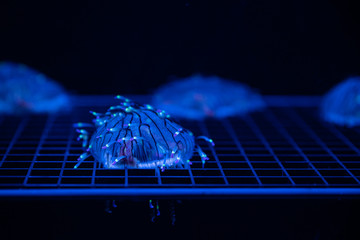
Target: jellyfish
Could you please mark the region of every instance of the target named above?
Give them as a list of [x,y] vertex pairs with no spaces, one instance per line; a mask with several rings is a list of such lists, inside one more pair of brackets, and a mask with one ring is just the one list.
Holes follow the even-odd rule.
[[[213,140],[203,136],[195,137],[192,132],[182,127],[172,119],[170,115],[163,110],[155,109],[149,105],[141,105],[121,96],[115,97],[120,101],[120,105],[112,106],[103,114],[92,111],[89,112],[95,117],[92,123],[76,123],[74,126],[79,134],[78,140],[82,140],[83,146],[86,150],[78,159],[78,163],[73,167],[76,168],[87,158],[92,156],[105,168],[115,169],[124,168],[139,168],[146,169],[159,167],[162,171],[166,168],[171,167],[189,167],[194,151],[198,152],[204,165],[208,157],[197,143],[200,140],[204,140],[214,146]],[[89,129],[94,125],[96,129],[90,138]]]
[[67,110],[70,106],[69,98],[64,89],[56,82],[50,79],[44,75],[22,64],[7,62],[0,62],[0,113],[7,114],[39,113],[50,113]]
[[190,119],[203,119],[207,117],[219,118],[223,118],[232,116],[241,115],[264,108],[265,104],[261,96],[247,85],[224,79],[214,76],[207,77],[197,74],[187,78],[178,80],[165,85],[155,91],[152,104],[156,107],[163,109],[173,116]]
[[360,77],[351,77],[332,88],[324,97],[322,101],[320,111],[322,116],[324,120],[333,123],[343,126],[352,127],[360,124]]

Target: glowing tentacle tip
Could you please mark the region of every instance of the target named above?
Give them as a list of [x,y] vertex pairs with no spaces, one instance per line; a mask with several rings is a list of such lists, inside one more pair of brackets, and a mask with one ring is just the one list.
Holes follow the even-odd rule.
[[87,146],[88,142],[88,138],[87,137],[85,138],[84,139],[82,146],[84,148]]
[[113,165],[117,163],[122,159],[126,158],[126,156],[121,156],[120,158],[116,158],[112,164]]
[[87,123],[80,122],[73,124],[73,127],[76,128],[89,127],[93,127],[93,124]]
[[110,132],[115,132],[120,130],[117,128],[108,128],[107,131]]
[[150,105],[148,104],[143,105],[147,108],[145,109],[151,110],[154,108]]
[[116,95],[118,96],[115,96],[115,99],[125,100],[123,101],[127,102],[131,102],[129,99],[124,97],[120,95]]
[[174,137],[175,137],[180,134],[183,130],[184,129],[180,128],[174,133]]
[[76,129],[76,132],[83,134],[88,134],[88,132],[86,130],[82,129]]
[[134,107],[133,109],[131,106],[128,107],[124,110],[129,113],[130,112],[134,111]]
[[118,109],[123,107],[120,106],[112,106],[107,110],[113,110]]
[[157,111],[156,109],[156,111],[158,115],[158,116],[162,117],[166,117],[166,112],[163,110],[158,109]]
[[171,152],[171,153],[170,157],[173,158],[175,153],[177,152],[179,148],[177,147],[179,146],[175,146],[175,147]]
[[97,117],[102,116],[100,115],[104,115],[103,114],[92,111],[88,111],[91,112],[89,113]]
[[81,154],[78,159],[78,161],[83,160],[90,156],[91,155],[87,152],[86,152],[82,154]]
[[165,170],[165,166],[167,165],[163,164],[161,167],[161,172],[164,172]]
[[200,136],[196,138],[201,139],[202,139],[212,144],[212,146],[215,146],[215,144],[213,140],[205,136]]
[[159,205],[157,204],[156,208],[157,212],[157,216],[160,216]]
[[153,203],[152,205],[152,200],[149,200],[149,206],[152,210],[154,207]]
[[91,155],[87,152],[85,153],[84,153],[81,155],[80,156],[77,160],[78,160],[78,162],[74,167],[75,169],[79,167],[79,166],[84,160],[90,156]]

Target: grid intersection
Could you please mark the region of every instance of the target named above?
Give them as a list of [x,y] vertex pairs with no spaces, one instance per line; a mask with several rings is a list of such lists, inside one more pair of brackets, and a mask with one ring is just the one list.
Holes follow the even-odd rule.
[[217,145],[213,147],[205,143],[201,146],[211,159],[203,167],[196,153],[192,159],[193,165],[188,169],[168,169],[162,172],[157,169],[130,169],[114,170],[104,169],[91,157],[77,169],[73,169],[78,157],[83,151],[80,143],[76,141],[75,130],[71,127],[74,122],[90,122],[91,118],[88,114],[89,109],[101,112],[110,103],[111,98],[103,97],[93,109],[81,96],[77,102],[81,103],[75,108],[76,114],[28,116],[24,118],[3,116],[0,120],[0,189],[64,189],[73,188],[90,189],[114,188],[118,189],[133,188],[186,188],[190,189],[205,188],[320,188],[360,188],[360,151],[358,147],[360,143],[360,135],[357,129],[342,128],[321,121],[317,113],[316,102],[302,106],[297,102],[296,106],[291,106],[291,99],[286,101],[288,105],[271,104],[266,110],[243,117],[236,117],[222,120],[190,121],[180,120],[181,125],[191,130],[197,135],[209,135]]

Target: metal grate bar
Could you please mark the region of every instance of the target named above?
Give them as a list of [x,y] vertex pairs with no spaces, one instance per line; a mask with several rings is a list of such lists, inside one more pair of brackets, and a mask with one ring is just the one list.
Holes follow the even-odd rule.
[[327,151],[329,155],[333,157],[342,168],[359,184],[360,184],[360,181],[353,175],[351,171],[349,171],[346,167],[338,158],[327,146],[316,134],[307,124],[297,112],[293,109],[292,108],[290,112],[293,117],[293,119],[301,125],[303,129],[311,135],[323,148]]
[[247,116],[244,117],[244,118],[247,124],[251,127],[254,132],[266,147],[267,149],[273,156],[276,161],[280,166],[283,172],[287,176],[293,186],[295,183],[289,174],[280,161],[272,149],[264,136],[261,132],[260,130],[252,120],[251,117]]
[[359,154],[360,156],[360,150],[342,133],[335,127],[331,124],[327,124],[327,128],[335,135],[345,143],[353,150]]
[[141,199],[165,198],[172,196],[176,199],[203,198],[207,199],[236,198],[263,197],[300,197],[309,199],[309,197],[318,199],[320,198],[329,197],[339,199],[339,195],[343,198],[357,198],[360,193],[360,188],[196,188],[160,188],[156,189],[142,188],[131,189],[133,188],[126,188],[119,191],[119,189],[107,188],[109,189],[27,189],[22,191],[16,190],[4,190],[0,191],[0,198],[3,197],[17,200],[21,197],[40,198],[44,197],[49,198],[53,197],[57,200],[62,199],[87,199],[91,198],[100,199],[122,199],[130,198]]
[[36,151],[34,155],[30,166],[28,170],[24,181],[24,185],[26,185],[28,181],[30,174],[33,169],[34,163],[35,163],[38,156],[41,148],[50,130],[52,124],[54,123],[55,115],[49,115],[47,118],[47,120],[43,131],[38,145],[36,149]]
[[70,154],[70,149],[73,137],[74,137],[75,133],[74,129],[72,128],[70,128],[70,131],[68,136],[66,148],[64,157],[64,161],[62,162],[59,176],[58,180],[57,185],[60,186],[62,180],[63,172],[64,174],[65,165],[67,161]]
[[298,152],[301,157],[303,157],[308,164],[317,174],[326,185],[330,185],[322,175],[315,167],[304,153],[299,146],[290,135],[285,128],[281,125],[279,121],[275,116],[270,110],[267,110],[266,112],[267,117],[271,119],[273,124],[276,126],[279,131]]
[[[75,131],[72,127],[74,122],[90,122],[89,109],[101,112],[110,105],[113,98],[104,96],[99,98],[95,96],[90,98],[75,97],[74,113],[48,116],[44,115],[29,115],[26,120],[18,117],[4,116],[0,128],[0,172],[0,196],[32,189],[42,191],[40,195],[55,194],[57,190],[63,194],[71,194],[70,187],[94,196],[92,190],[101,190],[98,194],[114,194],[118,196],[135,193],[158,192],[160,196],[182,194],[193,196],[211,196],[205,194],[220,194],[226,192],[226,196],[248,194],[268,189],[265,194],[276,193],[287,194],[312,194],[319,189],[318,194],[343,194],[345,188],[352,193],[360,195],[360,151],[357,147],[360,142],[360,133],[355,129],[336,127],[323,121],[316,115],[318,100],[314,98],[271,97],[268,109],[254,113],[247,117],[237,117],[221,120],[208,119],[204,121],[193,121],[181,120],[180,124],[197,135],[206,135],[212,138],[216,144],[214,148],[204,142],[204,150],[210,159],[203,168],[197,156],[192,159],[191,168],[177,168],[167,169],[163,172],[158,169],[105,169],[91,156],[77,169],[73,168],[79,155],[84,151],[80,142],[76,142]],[[11,188],[14,192],[4,192]],[[300,193],[295,189],[303,189]],[[22,193],[29,196],[30,192]]]
[[128,174],[128,169],[125,165],[124,167],[125,177],[125,187],[128,187],[129,183]]
[[1,160],[0,165],[0,169],[2,166],[4,161],[7,157],[9,153],[16,141],[20,135],[21,133],[24,129],[29,119],[28,118],[24,118],[19,124],[16,131],[9,144],[2,159]]
[[[214,151],[214,147],[210,145],[210,148],[214,158],[215,158],[217,164],[223,178],[225,183],[226,184],[228,185],[229,184],[227,179],[225,175],[220,162],[215,150]],[[199,124],[200,128],[204,135],[211,137],[209,134],[209,133],[204,122],[199,122]]]
[[190,177],[192,187],[193,185],[194,187],[195,183],[194,177],[192,173],[191,168],[188,168],[189,175]]
[[91,178],[91,185],[95,185],[95,179],[97,166],[97,162],[95,161],[93,161],[93,166]]
[[236,136],[233,128],[227,119],[226,119],[222,121],[225,128],[229,134],[232,138],[241,154],[242,155],[243,155],[246,161],[257,181],[259,185],[262,185],[262,183],[259,177],[253,167],[248,157]]

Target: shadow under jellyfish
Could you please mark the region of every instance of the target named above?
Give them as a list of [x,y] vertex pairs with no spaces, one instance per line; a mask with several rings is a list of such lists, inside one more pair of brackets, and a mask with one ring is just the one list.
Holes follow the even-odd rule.
[[193,154],[194,150],[198,152],[204,164],[208,157],[196,142],[196,140],[205,140],[214,146],[214,141],[204,136],[194,137],[192,132],[183,128],[172,119],[165,111],[155,109],[149,105],[141,105],[121,96],[116,96],[116,99],[122,100],[118,106],[112,106],[103,114],[91,111],[89,112],[95,116],[94,123],[96,130],[89,140],[89,132],[85,129],[88,127],[93,127],[93,124],[85,123],[78,123],[74,124],[79,134],[78,140],[83,139],[83,147],[87,148],[86,152],[79,157],[78,162],[74,168],[76,168],[87,158],[91,155],[106,168],[154,168],[159,167],[163,170],[168,167],[187,167],[191,164],[190,160]]

